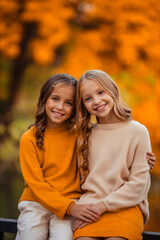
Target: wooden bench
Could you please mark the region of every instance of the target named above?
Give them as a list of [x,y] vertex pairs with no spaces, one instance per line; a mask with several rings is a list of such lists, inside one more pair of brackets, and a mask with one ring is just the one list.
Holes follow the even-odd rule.
[[[12,219],[0,218],[0,240],[4,240],[4,233],[16,233],[17,231],[17,221],[16,219]],[[143,234],[143,240],[160,240],[160,232],[152,232],[144,231]]]

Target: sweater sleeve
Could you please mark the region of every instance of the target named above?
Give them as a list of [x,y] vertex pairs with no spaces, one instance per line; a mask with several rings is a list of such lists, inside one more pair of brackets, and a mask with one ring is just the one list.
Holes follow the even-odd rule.
[[31,139],[24,136],[22,136],[20,143],[20,160],[22,172],[25,182],[25,184],[27,184],[31,190],[36,200],[44,207],[62,219],[63,219],[66,212],[68,208],[74,201],[68,198],[63,196],[63,195],[48,184],[44,179],[42,170],[39,162],[36,148],[34,143]]
[[130,175],[127,181],[119,188],[113,192],[103,199],[103,201],[106,206],[107,210],[112,212],[136,205],[142,202],[147,196],[150,186],[150,180],[149,167],[146,160],[146,155],[147,151],[151,151],[151,148],[149,135],[147,129],[143,126],[138,133],[138,140],[136,146],[134,150],[134,155],[133,160],[130,171]]

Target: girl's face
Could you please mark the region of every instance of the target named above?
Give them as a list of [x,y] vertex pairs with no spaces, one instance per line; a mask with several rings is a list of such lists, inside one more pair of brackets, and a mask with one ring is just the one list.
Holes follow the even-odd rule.
[[75,90],[74,86],[65,84],[66,83],[57,83],[54,87],[53,91],[52,92],[48,98],[46,102],[46,106],[47,124],[47,128],[57,128],[62,126],[67,119],[69,119],[72,113],[74,105],[75,99]]
[[95,81],[91,80],[86,80],[81,84],[80,91],[81,89],[82,100],[86,108],[90,114],[96,116],[98,119],[99,123],[112,123],[118,120],[113,110],[114,102],[112,97],[98,84]]

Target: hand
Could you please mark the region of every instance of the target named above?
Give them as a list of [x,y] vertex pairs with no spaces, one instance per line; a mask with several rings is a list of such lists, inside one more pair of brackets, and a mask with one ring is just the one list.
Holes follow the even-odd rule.
[[83,228],[85,226],[89,224],[89,223],[86,222],[78,219],[77,218],[74,222],[72,229],[74,231],[75,231],[79,228]]
[[147,151],[147,156],[146,156],[150,169],[151,170],[155,164],[156,159],[154,153],[148,152]]
[[72,206],[70,209],[70,215],[74,216],[73,217],[78,219],[89,223],[95,221],[97,221],[99,218],[99,214],[97,210],[91,207],[95,204],[86,204],[80,205],[82,204],[76,205],[77,204],[73,205]]
[[94,210],[94,211],[98,212],[99,216],[101,215],[105,212],[107,212],[107,210],[106,206],[103,201],[100,202],[91,206],[90,209]]

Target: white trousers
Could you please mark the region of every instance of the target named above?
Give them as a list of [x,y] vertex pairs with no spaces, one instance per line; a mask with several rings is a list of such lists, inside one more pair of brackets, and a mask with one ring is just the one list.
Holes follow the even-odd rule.
[[42,205],[37,202],[27,201],[22,201],[18,204],[18,208],[20,212],[17,225],[18,231],[16,236],[16,240],[71,240],[73,239],[72,226],[73,219],[71,216],[67,216],[64,220],[62,220],[57,216],[53,214],[42,206]]

